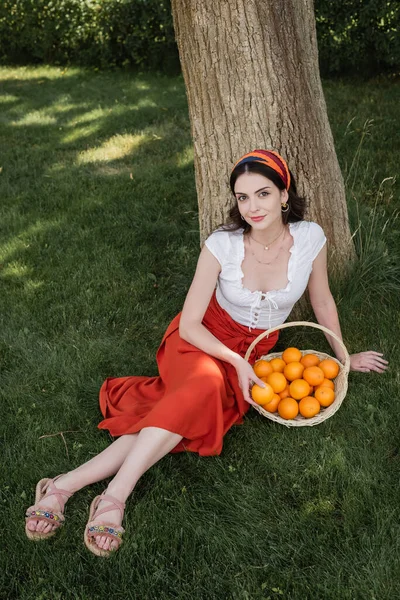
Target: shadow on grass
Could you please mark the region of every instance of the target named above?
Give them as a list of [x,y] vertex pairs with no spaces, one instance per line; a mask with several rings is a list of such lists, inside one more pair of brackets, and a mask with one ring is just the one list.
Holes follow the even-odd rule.
[[[1,165],[2,204],[1,245],[2,279],[6,287],[24,289],[27,303],[35,303],[31,314],[47,312],[53,303],[66,304],[81,294],[82,286],[96,294],[101,282],[121,276],[129,288],[134,276],[148,302],[149,285],[152,292],[160,285],[159,279],[176,275],[176,256],[181,263],[185,286],[178,284],[180,301],[190,277],[186,265],[193,269],[193,259],[198,250],[197,210],[185,92],[182,79],[109,73],[97,74],[76,69],[69,71],[39,68],[29,70],[3,71],[1,98],[4,108],[0,121],[2,145],[5,149]],[[63,296],[57,299],[57,283],[63,283]],[[174,304],[168,311],[170,316],[177,310]],[[48,333],[55,328],[50,317]],[[147,279],[148,286],[137,281]]]

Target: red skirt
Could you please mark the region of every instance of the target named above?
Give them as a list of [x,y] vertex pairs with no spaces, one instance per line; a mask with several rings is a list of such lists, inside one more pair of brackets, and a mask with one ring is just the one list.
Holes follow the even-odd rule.
[[[107,379],[100,389],[100,409],[105,419],[97,427],[108,430],[114,436],[135,433],[146,427],[158,427],[181,435],[183,439],[171,452],[192,451],[204,456],[221,454],[224,434],[235,424],[240,424],[250,406],[245,400],[240,388],[236,371],[232,365],[213,357],[179,337],[179,325],[181,312],[169,324],[157,353],[158,377],[135,376]],[[264,330],[248,328],[235,322],[219,305],[214,294],[201,323],[216,337],[229,348],[244,356],[250,343]],[[275,345],[278,338],[278,331],[258,343],[250,358],[251,364]]]

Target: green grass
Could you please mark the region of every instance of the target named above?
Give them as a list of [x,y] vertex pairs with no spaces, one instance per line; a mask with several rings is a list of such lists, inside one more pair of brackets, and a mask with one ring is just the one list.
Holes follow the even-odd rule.
[[[326,82],[324,86],[339,159],[347,182],[350,216],[361,261],[348,280],[333,286],[338,301],[345,340],[350,351],[372,348],[383,351],[392,364],[385,376],[351,374],[349,392],[336,416],[315,428],[287,429],[251,413],[244,424],[228,433],[221,457],[203,458],[189,454],[169,456],[143,476],[127,506],[125,521],[127,532],[123,549],[107,562],[88,553],[81,542],[90,500],[105,487],[101,483],[80,492],[68,503],[66,527],[52,540],[38,545],[26,541],[22,516],[39,478],[68,470],[105,448],[111,438],[95,428],[100,419],[97,399],[99,387],[106,376],[156,373],[155,353],[167,323],[180,310],[195,267],[199,246],[196,197],[186,99],[182,78],[41,68],[0,69],[0,187],[0,253],[1,483],[0,488],[2,547],[0,551],[0,598],[30,600],[175,599],[392,600],[400,595],[398,566],[399,540],[398,342],[400,335],[398,288],[399,230],[396,214],[399,209],[398,181],[382,181],[397,174],[400,137],[394,126],[399,114],[399,84],[382,80],[365,83]],[[281,337],[306,347],[326,348],[320,333],[290,331]]]

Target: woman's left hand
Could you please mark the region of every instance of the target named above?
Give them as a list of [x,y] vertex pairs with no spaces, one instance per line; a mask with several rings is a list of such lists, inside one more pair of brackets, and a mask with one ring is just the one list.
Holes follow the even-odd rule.
[[378,352],[372,351],[366,351],[350,355],[350,370],[368,373],[369,372],[374,371],[378,373],[383,373],[387,369],[388,363],[383,357],[383,354]]

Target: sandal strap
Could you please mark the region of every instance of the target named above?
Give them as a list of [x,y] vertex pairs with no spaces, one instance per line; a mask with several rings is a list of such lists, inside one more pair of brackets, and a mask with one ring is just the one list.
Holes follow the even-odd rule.
[[[46,496],[47,497],[53,495],[55,495],[60,507],[60,511],[63,512],[65,507],[65,502],[74,494],[71,491],[56,487],[55,482],[62,475],[48,481],[42,490],[43,495],[42,498]],[[62,495],[66,496],[66,500],[62,499]]]
[[48,510],[37,508],[33,506],[28,509],[26,513],[26,518],[30,519],[34,518],[40,520],[44,520],[56,526],[60,526],[64,524],[64,516],[59,513],[55,513]]
[[[118,509],[121,513],[122,517],[125,507],[125,503],[120,502],[118,499],[111,495],[103,493],[103,494],[97,497],[97,501],[95,505],[95,509],[94,513],[96,518],[105,513],[110,511],[114,509]],[[107,501],[112,505],[98,510],[99,503],[103,501]]]
[[99,535],[111,538],[116,540],[122,543],[122,537],[125,530],[121,527],[113,527],[109,525],[95,524],[88,526],[88,537],[95,537]]

